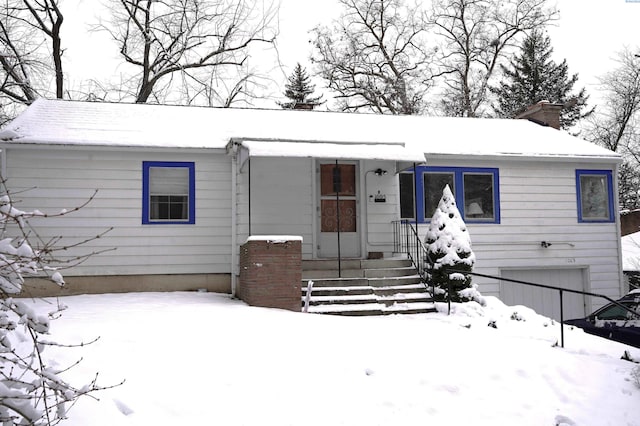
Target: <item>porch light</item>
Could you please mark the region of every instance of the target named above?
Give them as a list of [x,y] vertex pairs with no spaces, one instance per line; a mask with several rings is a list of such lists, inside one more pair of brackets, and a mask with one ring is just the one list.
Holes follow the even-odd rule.
[[378,176],[386,175],[387,173],[387,171],[380,168],[377,169],[373,172]]

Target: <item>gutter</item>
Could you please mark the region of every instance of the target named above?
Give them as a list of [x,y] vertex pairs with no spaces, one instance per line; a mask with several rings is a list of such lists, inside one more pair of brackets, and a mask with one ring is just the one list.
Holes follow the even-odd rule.
[[546,161],[557,162],[567,162],[602,163],[604,162],[609,163],[622,164],[622,157],[617,155],[606,156],[590,155],[583,155],[583,156],[567,154],[542,154],[538,155],[513,153],[495,153],[491,154],[471,153],[435,153],[425,152],[425,156],[432,160],[438,160],[451,161],[451,159],[467,161],[501,160],[518,161],[526,162],[527,161],[537,161],[542,159]]

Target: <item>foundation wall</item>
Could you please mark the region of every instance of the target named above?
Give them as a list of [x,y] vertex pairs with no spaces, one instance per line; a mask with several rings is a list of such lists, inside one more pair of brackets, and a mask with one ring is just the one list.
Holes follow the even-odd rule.
[[230,274],[176,274],[174,275],[137,275],[93,276],[77,276],[65,277],[66,286],[62,288],[47,280],[38,278],[27,279],[21,296],[28,297],[46,297],[85,294],[119,293],[130,292],[160,292],[205,290],[210,292],[223,293],[231,293],[231,283]]

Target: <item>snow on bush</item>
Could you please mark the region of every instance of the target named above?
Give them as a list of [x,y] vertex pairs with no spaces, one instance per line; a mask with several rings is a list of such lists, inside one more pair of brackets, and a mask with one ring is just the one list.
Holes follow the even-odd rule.
[[[22,425],[54,425],[66,418],[68,408],[81,396],[103,389],[97,385],[95,379],[78,388],[63,380],[62,375],[74,365],[57,368],[55,360],[46,357],[46,348],[52,346],[73,346],[60,344],[51,338],[51,319],[56,318],[65,307],[57,304],[47,316],[38,314],[18,296],[29,291],[24,277],[46,277],[59,286],[65,285],[58,261],[54,255],[57,251],[68,248],[57,245],[62,238],[57,238],[43,244],[29,224],[29,218],[48,216],[39,211],[25,212],[15,207],[3,180],[0,180],[5,193],[0,196],[0,422],[3,426]],[[79,262],[88,256],[81,256],[73,259]],[[30,243],[31,238],[38,242],[39,246]],[[64,211],[56,215],[61,216],[68,213]],[[69,259],[64,265],[68,267]]]
[[[429,261],[428,269],[430,282],[436,287],[434,297],[438,300],[447,300],[449,289],[451,289],[451,301],[456,302],[477,301],[481,306],[485,303],[476,286],[472,284],[471,274],[466,273],[472,271],[475,261],[475,255],[472,250],[470,235],[458,209],[453,194],[447,184],[432,218],[425,238]],[[449,272],[448,269],[454,269],[456,272]]]

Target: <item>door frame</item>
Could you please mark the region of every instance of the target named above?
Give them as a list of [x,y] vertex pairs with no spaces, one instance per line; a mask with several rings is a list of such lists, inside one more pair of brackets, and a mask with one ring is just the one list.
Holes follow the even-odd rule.
[[[356,194],[355,197],[356,210],[355,214],[356,220],[356,230],[353,236],[349,236],[347,242],[351,244],[352,252],[344,252],[344,247],[343,233],[341,233],[341,257],[344,259],[355,258],[362,259],[364,250],[363,243],[363,217],[364,213],[362,203],[362,185],[361,172],[362,162],[359,160],[347,159],[338,159],[338,164],[348,164],[355,165],[355,181],[354,185]],[[313,225],[314,241],[313,248],[314,258],[323,259],[328,259],[337,258],[337,256],[323,255],[321,247],[322,242],[321,221],[321,165],[326,164],[335,164],[336,159],[326,159],[316,159],[314,164],[315,176],[313,180],[314,188],[314,195],[313,199],[314,205],[314,221]]]

